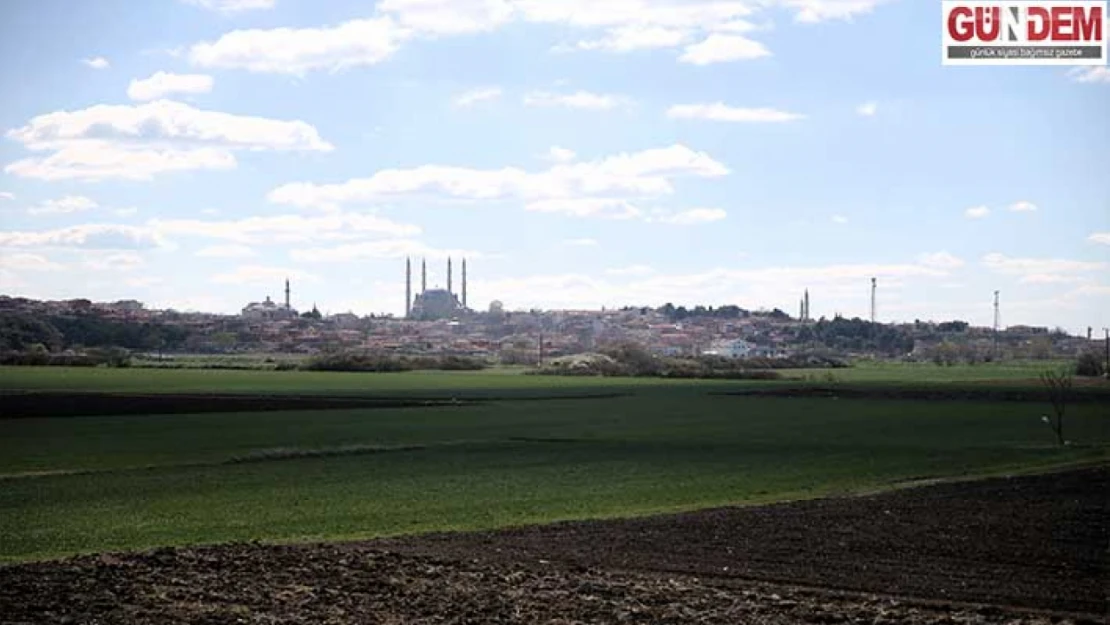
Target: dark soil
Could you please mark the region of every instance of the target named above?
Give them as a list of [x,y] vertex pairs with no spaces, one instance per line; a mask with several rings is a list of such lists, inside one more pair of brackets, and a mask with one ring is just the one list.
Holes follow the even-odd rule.
[[74,558],[62,561],[0,567],[0,622],[7,623],[637,623],[1101,623],[1107,615],[1110,467],[1049,475],[926,487],[870,497],[823,500],[745,509],[727,509],[626,521],[581,522],[499,532],[429,536],[334,545],[267,546],[251,544]]
[[620,521],[574,522],[486,533],[430,535],[393,541],[391,547],[405,551],[505,563],[549,560],[584,567],[691,574],[704,577],[750,579],[908,596],[1102,614],[1107,614],[1110,583],[1110,466],[1055,474],[936,485],[865,497],[824,499],[758,507],[720,509]]

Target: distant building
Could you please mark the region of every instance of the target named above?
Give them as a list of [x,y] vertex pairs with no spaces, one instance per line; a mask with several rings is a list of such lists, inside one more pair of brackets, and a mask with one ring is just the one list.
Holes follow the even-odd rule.
[[328,320],[333,322],[338,327],[342,329],[352,329],[356,328],[361,324],[361,320],[357,315],[347,312],[349,313],[341,313],[330,316]]
[[296,311],[273,302],[268,295],[264,302],[251,303],[242,309],[242,316],[247,319],[256,320],[283,320],[296,318],[298,315]]
[[768,351],[741,339],[735,339],[731,340],[725,340],[712,343],[709,348],[703,351],[703,355],[714,355],[729,358],[744,358],[765,355]]
[[285,301],[283,306],[273,302],[269,296],[262,302],[256,302],[250,303],[242,309],[242,317],[246,319],[267,321],[296,319],[298,315],[297,311],[291,307],[290,300],[291,292],[288,278],[285,282]]
[[[466,301],[467,291],[466,259],[463,259],[462,270],[462,300],[452,291],[452,262],[449,257],[447,264],[447,289],[427,289],[427,279],[426,262],[421,263],[421,290],[411,302],[406,301],[406,309],[408,318],[415,320],[433,321],[453,318],[467,311]],[[406,259],[406,298],[411,292],[411,265]]]
[[122,300],[111,303],[98,304],[97,307],[102,309],[118,311],[135,312],[142,311],[144,308],[144,304],[136,300]]
[[413,304],[411,315],[414,319],[427,320],[434,320],[449,319],[462,310],[461,302],[451,292],[444,289],[432,289],[417,295]]

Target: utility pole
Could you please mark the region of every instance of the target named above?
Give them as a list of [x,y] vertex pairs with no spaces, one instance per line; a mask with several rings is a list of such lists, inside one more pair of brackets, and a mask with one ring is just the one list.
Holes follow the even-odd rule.
[[998,361],[998,337],[1000,322],[1000,310],[999,299],[1000,291],[996,290],[994,293],[994,309],[993,332],[993,342],[994,360]]
[[542,327],[539,333],[539,366],[542,367],[544,362],[544,337]]
[[1106,366],[1105,370],[1107,378],[1110,379],[1110,328],[1104,328],[1104,332],[1106,333],[1105,345],[1106,357]]
[[871,284],[870,328],[870,332],[872,341],[872,349],[877,352],[878,350],[878,346],[876,324],[876,306],[877,284],[877,278],[872,277]]
[[876,300],[877,282],[877,278],[872,277],[871,282],[872,286],[871,293],[871,299],[870,320],[873,325],[876,321]]

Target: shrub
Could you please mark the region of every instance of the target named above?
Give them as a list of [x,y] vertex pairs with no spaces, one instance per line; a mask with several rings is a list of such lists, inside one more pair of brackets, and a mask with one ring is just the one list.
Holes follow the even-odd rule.
[[[653,356],[650,363],[639,353],[621,349],[613,349],[607,354],[594,354],[557,359],[529,372],[534,375],[599,376],[612,377],[651,377],[693,379],[776,380],[783,378],[778,372],[767,369],[750,369],[745,367],[743,361],[714,357],[707,357],[699,359],[667,358],[657,358]],[[626,358],[626,362],[619,361],[614,356]]]
[[11,351],[0,353],[0,365],[17,366],[56,366],[79,367],[91,367],[103,364],[101,360],[87,354],[56,354],[36,352],[24,352]]
[[1076,376],[1091,377],[1099,377],[1105,375],[1105,365],[1102,358],[1096,353],[1087,351],[1081,354],[1077,360],[1075,370]]
[[418,370],[480,370],[486,368],[486,363],[478,359],[460,356],[401,356],[379,352],[361,351],[348,351],[322,354],[308,360],[301,368],[316,371],[367,372],[398,372]]
[[131,355],[128,349],[116,347],[107,347],[90,350],[90,354],[104,365],[113,368],[126,368],[131,366]]

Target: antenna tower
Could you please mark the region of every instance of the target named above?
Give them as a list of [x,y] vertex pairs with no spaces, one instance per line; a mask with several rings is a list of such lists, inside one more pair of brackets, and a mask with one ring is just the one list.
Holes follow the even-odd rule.
[[1002,315],[998,307],[998,291],[995,291],[995,360],[998,360],[998,328],[1002,321]]
[[876,321],[876,300],[877,282],[877,278],[872,277],[871,281],[872,285],[871,294],[870,320],[873,325]]

